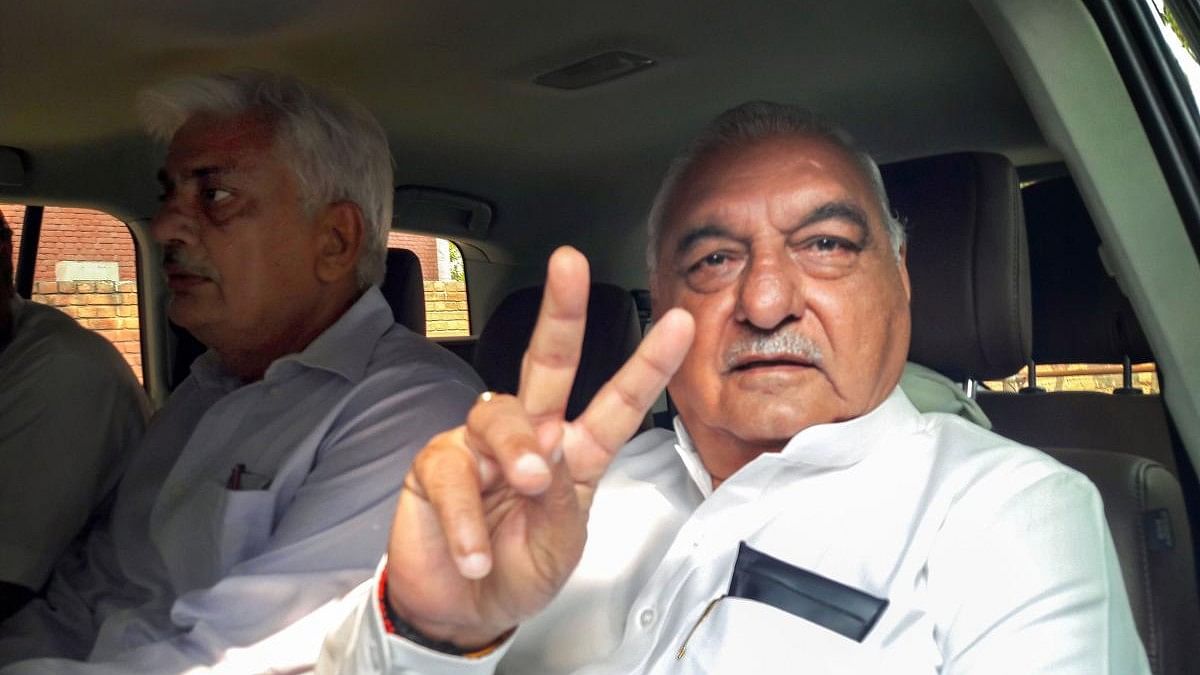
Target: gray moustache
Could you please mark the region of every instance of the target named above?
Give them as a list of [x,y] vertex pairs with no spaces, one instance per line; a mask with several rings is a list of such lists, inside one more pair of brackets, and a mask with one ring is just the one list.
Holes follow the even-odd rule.
[[219,282],[219,273],[205,261],[195,259],[181,249],[172,247],[165,250],[163,256],[163,265],[172,265],[180,272],[187,274],[204,277]]
[[804,336],[792,333],[774,333],[746,338],[731,345],[723,357],[727,369],[732,369],[747,355],[768,358],[789,356],[819,365],[822,360],[822,352],[813,341]]

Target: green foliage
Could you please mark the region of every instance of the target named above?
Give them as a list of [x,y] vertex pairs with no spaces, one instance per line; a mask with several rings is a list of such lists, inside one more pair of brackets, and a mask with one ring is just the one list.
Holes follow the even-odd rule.
[[461,282],[465,281],[465,276],[464,265],[460,249],[454,242],[450,242],[448,247],[450,263],[450,276],[452,281]]
[[1194,60],[1200,61],[1197,57],[1196,51],[1183,30],[1182,30],[1177,18],[1169,7],[1164,3],[1162,11],[1159,14],[1161,20],[1172,29],[1181,43]]

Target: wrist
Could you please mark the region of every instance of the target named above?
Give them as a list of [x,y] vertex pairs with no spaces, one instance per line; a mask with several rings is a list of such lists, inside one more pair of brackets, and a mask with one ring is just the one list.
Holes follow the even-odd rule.
[[515,631],[515,627],[500,630],[484,631],[468,631],[447,627],[423,625],[408,619],[396,609],[398,603],[393,602],[388,591],[386,568],[381,575],[378,594],[385,631],[431,650],[455,656],[461,656],[469,658],[481,658],[489,654],[506,641]]

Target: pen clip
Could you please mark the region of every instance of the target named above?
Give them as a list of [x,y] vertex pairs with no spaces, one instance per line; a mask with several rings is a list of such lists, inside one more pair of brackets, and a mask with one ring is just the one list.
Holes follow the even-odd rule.
[[231,470],[226,483],[226,488],[232,490],[240,490],[241,488],[242,477],[246,470],[246,465],[242,463],[237,463]]
[[688,632],[676,655],[676,660],[681,660],[685,654],[690,640],[703,621],[706,619],[715,607],[717,603],[727,597],[727,595],[722,595],[710,601],[696,622]]

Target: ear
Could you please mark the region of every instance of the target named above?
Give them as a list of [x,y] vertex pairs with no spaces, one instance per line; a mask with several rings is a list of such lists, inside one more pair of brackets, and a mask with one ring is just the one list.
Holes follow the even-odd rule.
[[911,303],[911,288],[906,259],[907,249],[907,244],[902,244],[899,251],[898,262],[898,269],[901,279],[902,286],[907,300]]
[[318,248],[316,260],[316,276],[322,283],[336,283],[354,275],[363,248],[366,226],[360,207],[352,202],[344,201],[327,205],[317,218],[318,238]]

